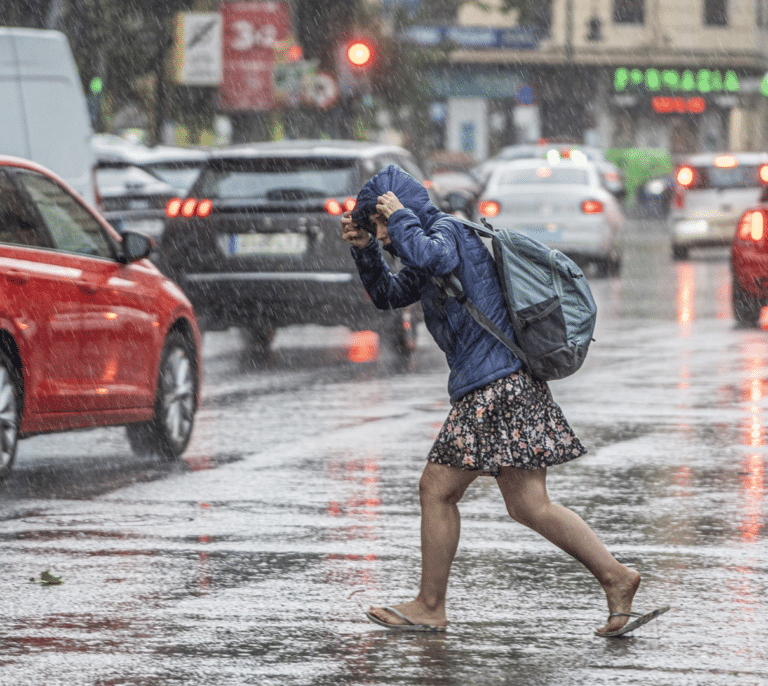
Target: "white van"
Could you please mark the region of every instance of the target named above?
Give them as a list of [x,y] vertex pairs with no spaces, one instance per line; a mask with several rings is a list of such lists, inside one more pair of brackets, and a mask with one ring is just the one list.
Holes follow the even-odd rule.
[[0,27],[0,153],[30,159],[52,170],[60,176],[92,205],[95,199],[93,185],[94,156],[90,146],[92,131],[84,92],[66,35],[58,31]]

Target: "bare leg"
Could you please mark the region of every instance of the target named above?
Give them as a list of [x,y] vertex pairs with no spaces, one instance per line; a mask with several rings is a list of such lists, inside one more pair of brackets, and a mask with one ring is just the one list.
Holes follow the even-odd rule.
[[[639,586],[641,578],[637,571],[620,564],[607,549],[588,525],[574,512],[550,501],[546,489],[546,469],[525,469],[503,468],[497,480],[508,511],[512,518],[537,532],[579,561],[593,574],[602,586],[607,598],[609,613],[630,611],[633,598]],[[602,632],[616,630],[628,622],[628,617],[613,617],[597,631]]]
[[[440,465],[428,462],[420,480],[422,569],[420,591],[415,600],[394,606],[414,623],[447,626],[445,600],[450,568],[458,546],[460,531],[460,517],[457,505],[470,483],[478,476],[478,472]],[[382,608],[371,608],[371,612],[382,620],[392,624],[403,624],[400,618]]]

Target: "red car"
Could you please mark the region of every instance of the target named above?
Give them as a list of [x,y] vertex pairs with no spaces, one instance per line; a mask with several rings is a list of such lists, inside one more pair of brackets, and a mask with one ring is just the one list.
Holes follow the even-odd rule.
[[741,218],[732,243],[731,259],[732,269],[732,301],[734,316],[738,324],[745,327],[758,327],[761,309],[768,304],[768,204],[760,204],[745,211]]
[[56,175],[34,163],[0,155],[0,479],[10,472],[19,439],[34,434],[108,425],[125,425],[132,450],[176,459],[188,445],[198,402],[201,370],[199,328],[191,305],[180,289],[146,259],[153,245],[149,237],[128,231],[121,236]]

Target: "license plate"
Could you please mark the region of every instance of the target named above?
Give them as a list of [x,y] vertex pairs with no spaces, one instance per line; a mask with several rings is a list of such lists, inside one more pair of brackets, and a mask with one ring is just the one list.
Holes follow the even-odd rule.
[[562,240],[562,231],[556,224],[541,224],[539,225],[527,225],[518,227],[518,230],[529,235],[537,240],[542,242],[557,241]]
[[229,236],[227,251],[230,255],[296,255],[304,253],[307,248],[307,238],[304,234],[292,233],[275,233],[273,234],[235,234]]

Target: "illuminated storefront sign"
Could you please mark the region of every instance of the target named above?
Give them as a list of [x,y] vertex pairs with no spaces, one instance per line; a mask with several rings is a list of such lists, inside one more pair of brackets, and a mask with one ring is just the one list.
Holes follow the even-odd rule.
[[654,92],[665,90],[673,91],[694,92],[703,94],[714,93],[738,93],[741,87],[739,77],[733,70],[722,71],[705,69],[693,70],[658,69],[654,68],[643,69],[637,68],[617,68],[614,73],[614,88],[616,92],[639,89]]
[[651,106],[654,111],[661,114],[679,114],[683,113],[694,114],[698,114],[703,113],[706,109],[706,102],[704,98],[699,96],[686,97],[684,96],[655,96],[651,98]]

